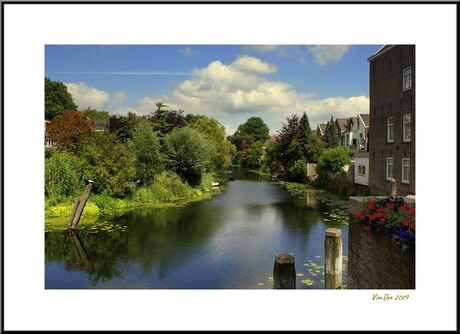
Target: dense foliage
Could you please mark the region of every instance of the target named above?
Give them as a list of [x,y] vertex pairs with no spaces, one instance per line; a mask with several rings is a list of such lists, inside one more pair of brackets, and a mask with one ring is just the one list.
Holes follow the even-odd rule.
[[94,122],[85,118],[85,114],[77,111],[66,111],[55,118],[47,124],[46,129],[49,135],[61,150],[63,150],[75,153],[80,149],[84,141],[88,138],[91,133],[91,126]]
[[57,81],[53,81],[48,78],[45,78],[45,120],[51,120],[69,110],[77,111],[77,105],[74,103],[72,95],[67,91],[67,87],[64,83]]
[[188,127],[175,129],[171,134],[165,137],[165,143],[168,160],[167,164],[169,169],[175,172],[184,179],[191,185],[198,185],[201,181],[202,175],[206,170],[210,153],[210,148],[206,140],[198,130]]

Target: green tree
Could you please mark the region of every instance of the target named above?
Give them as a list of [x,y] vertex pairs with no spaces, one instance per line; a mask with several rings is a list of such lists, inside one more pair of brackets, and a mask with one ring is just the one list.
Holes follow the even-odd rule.
[[84,112],[87,117],[91,120],[109,120],[111,116],[110,115],[107,111],[98,111],[89,107],[84,111]]
[[325,148],[324,147],[324,142],[319,138],[317,136],[311,135],[309,140],[307,144],[305,145],[304,146],[305,158],[308,162],[313,163],[317,163],[318,159],[321,155]]
[[321,155],[318,160],[318,170],[322,172],[333,173],[344,173],[344,166],[350,163],[353,155],[353,151],[345,147],[337,146],[337,147],[326,149]]
[[283,123],[281,130],[279,130],[278,157],[279,162],[282,164],[285,170],[289,170],[289,169],[296,160],[303,158],[302,151],[301,147],[298,141],[299,126],[299,121],[298,116],[294,114],[291,118],[287,118],[287,123]]
[[57,81],[53,81],[48,78],[45,78],[45,119],[50,121],[56,117],[60,115],[66,111],[70,110],[77,111],[77,105],[74,103],[72,95],[67,91],[67,86],[61,82]]
[[309,121],[305,111],[300,119],[297,138],[299,143],[302,148],[306,145],[307,145],[311,138],[312,134]]
[[160,144],[156,134],[152,129],[150,122],[144,121],[140,121],[137,126],[134,132],[132,141],[130,143],[132,149],[136,156],[136,166],[137,176],[143,184],[149,185],[154,179],[156,175],[164,169],[164,161],[165,159],[163,155],[160,151]]
[[239,125],[237,130],[231,138],[232,143],[235,145],[238,151],[243,147],[243,141],[250,142],[251,144],[255,142],[260,141],[264,142],[266,139],[270,138],[269,133],[269,128],[260,117],[251,117],[243,124]]
[[85,178],[94,180],[96,182],[95,193],[102,193],[112,197],[121,198],[127,195],[130,190],[130,182],[134,181],[136,176],[136,170],[135,166],[136,160],[136,156],[127,144],[120,143],[115,134],[107,132],[93,132],[89,140],[84,144],[82,149],[79,154],[83,161],[83,166]]
[[339,141],[338,132],[337,128],[333,120],[333,118],[331,115],[331,119],[327,126],[327,127],[324,139],[325,147],[328,148],[332,148],[338,146]]
[[129,112],[127,116],[114,115],[110,117],[109,122],[109,131],[115,134],[120,142],[124,143],[132,139],[138,123],[139,123],[140,119],[135,113]]
[[210,163],[208,167],[209,171],[222,171],[228,168],[231,163],[231,157],[236,151],[235,147],[225,137],[225,128],[217,120],[203,116],[197,116],[192,118],[187,116],[191,125],[191,127],[199,131],[206,139],[210,143],[211,152]]
[[261,165],[261,161],[262,153],[263,142],[259,141],[256,141],[252,146],[247,157],[246,163],[246,167],[253,169],[257,169],[262,166]]
[[200,185],[202,174],[205,172],[211,150],[207,141],[199,131],[190,127],[175,128],[170,134],[165,137],[165,142],[168,159],[168,168],[175,172],[185,180],[192,186]]

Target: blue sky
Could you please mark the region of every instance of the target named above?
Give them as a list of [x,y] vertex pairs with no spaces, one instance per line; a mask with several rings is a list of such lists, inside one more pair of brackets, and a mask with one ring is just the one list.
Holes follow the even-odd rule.
[[55,81],[60,81],[66,84],[80,110],[88,107],[107,111],[111,114],[125,115],[130,111],[140,115],[146,115],[154,111],[156,102],[162,101],[172,109],[182,109],[185,113],[200,114],[216,119],[227,128],[228,134],[233,134],[237,127],[253,116],[261,117],[269,127],[271,134],[276,134],[288,117],[294,114],[300,115],[306,110],[312,128],[316,128],[317,124],[329,120],[332,114],[334,118],[355,116],[359,113],[368,113],[369,100],[368,69],[368,60],[382,45],[343,45],[45,45],[45,76]]

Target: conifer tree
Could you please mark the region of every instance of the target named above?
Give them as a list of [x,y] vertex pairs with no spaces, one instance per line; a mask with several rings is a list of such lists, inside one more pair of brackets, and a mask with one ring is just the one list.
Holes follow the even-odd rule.
[[339,141],[337,127],[336,127],[332,117],[331,115],[331,119],[327,126],[327,127],[324,139],[325,147],[328,148],[333,148],[338,146]]

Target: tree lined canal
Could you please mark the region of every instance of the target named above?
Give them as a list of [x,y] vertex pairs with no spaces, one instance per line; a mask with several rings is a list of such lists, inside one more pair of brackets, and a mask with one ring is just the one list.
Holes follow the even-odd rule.
[[348,250],[348,213],[346,201],[332,200],[322,193],[293,193],[278,184],[262,180],[255,174],[235,171],[223,192],[208,200],[190,203],[180,208],[145,208],[133,210],[108,221],[102,219],[92,225],[81,225],[75,235],[65,231],[45,231],[45,288],[50,289],[126,289],[272,289],[275,252],[289,252],[295,255],[296,289],[324,289],[324,242],[326,229],[332,227],[342,229],[344,265],[343,281],[346,285],[346,269]]

